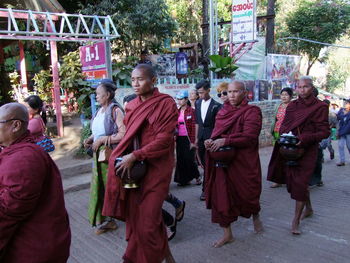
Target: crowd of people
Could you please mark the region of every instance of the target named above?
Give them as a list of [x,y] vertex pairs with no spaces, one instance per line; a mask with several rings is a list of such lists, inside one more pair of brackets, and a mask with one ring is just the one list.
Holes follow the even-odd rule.
[[[198,190],[198,196],[211,211],[213,223],[219,224],[224,234],[212,245],[217,248],[233,241],[232,225],[239,217],[252,218],[254,232],[259,233],[264,230],[260,215],[260,197],[262,190],[262,176],[259,154],[259,137],[262,127],[262,113],[259,107],[248,103],[246,86],[243,81],[235,80],[230,83],[222,83],[216,88],[222,104],[210,97],[210,82],[204,80],[196,84],[196,89],[178,92],[175,102],[171,96],[162,93],[155,87],[156,74],[149,64],[139,64],[132,72],[131,78],[134,94],[126,97],[122,106],[114,100],[116,88],[112,81],[104,80],[96,88],[96,98],[100,107],[91,120],[92,135],[84,141],[84,146],[93,152],[93,171],[88,216],[89,221],[98,235],[118,228],[117,220],[125,221],[127,246],[123,259],[125,263],[175,262],[167,242],[176,235],[176,224],[184,218],[186,202],[170,193],[169,186],[173,177],[180,188],[193,183],[202,186],[202,191]],[[43,103],[38,96],[29,96],[24,104],[10,103],[0,107],[0,227],[0,262],[67,262],[71,237],[68,217],[65,207],[60,173],[52,159],[38,144],[45,132],[45,117],[42,111]],[[345,165],[344,148],[350,149],[350,99],[336,115],[329,114],[329,103],[318,100],[311,77],[301,77],[296,88],[297,98],[293,100],[293,89],[287,88],[281,89],[281,103],[276,107],[271,129],[274,146],[268,169],[267,180],[273,182],[272,188],[285,184],[295,204],[294,216],[291,220],[291,234],[301,235],[300,220],[313,215],[309,187],[319,164],[318,160],[324,149],[329,148],[331,159],[334,159],[334,151],[331,147],[330,129],[338,126],[340,166]],[[289,162],[281,141],[282,136],[289,136],[296,139],[294,151],[298,153],[293,163]],[[163,208],[164,200],[174,207],[175,214]]]

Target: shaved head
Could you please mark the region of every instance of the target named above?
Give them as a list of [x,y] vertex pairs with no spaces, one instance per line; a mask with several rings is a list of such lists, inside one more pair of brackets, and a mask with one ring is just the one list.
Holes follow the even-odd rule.
[[133,69],[136,70],[140,70],[144,72],[146,76],[150,78],[151,79],[152,79],[157,76],[156,75],[155,71],[151,65],[147,64],[139,64]]
[[28,111],[24,105],[17,103],[9,103],[0,107],[0,145],[6,147],[10,145],[26,133],[28,125],[29,117]]

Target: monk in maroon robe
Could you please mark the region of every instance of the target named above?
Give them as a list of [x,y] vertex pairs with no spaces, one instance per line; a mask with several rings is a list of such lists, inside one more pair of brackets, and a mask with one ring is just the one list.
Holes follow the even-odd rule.
[[[301,233],[299,229],[300,220],[313,214],[313,210],[311,204],[308,187],[311,177],[315,168],[319,142],[323,139],[329,137],[330,131],[328,121],[328,106],[316,98],[313,93],[314,88],[312,79],[308,77],[303,77],[299,80],[297,89],[298,95],[298,99],[291,102],[287,107],[285,117],[280,129],[280,134],[292,132],[299,140],[298,146],[304,149],[304,153],[298,161],[298,166],[287,166],[285,161],[280,153],[280,145],[276,143],[273,150],[268,170],[268,180],[276,183],[287,184],[287,189],[290,193],[292,199],[296,200],[296,205],[294,218],[292,222],[291,233],[297,235]],[[305,210],[303,214],[304,206]]]
[[48,154],[39,146],[35,144],[27,129],[29,115],[25,106],[17,103],[4,104],[0,109],[0,145],[4,147],[0,155],[0,262],[12,263],[37,263],[41,262],[62,263],[68,261],[71,236],[68,217],[65,207],[61,177],[57,167]]
[[[224,230],[224,236],[218,241],[214,243],[214,247],[219,247],[234,240],[231,229],[231,224],[240,216],[248,218],[253,216],[254,229],[257,233],[262,231],[262,224],[259,218],[261,186],[261,170],[258,150],[259,140],[258,140],[262,125],[262,115],[259,107],[248,104],[246,97],[247,93],[244,82],[239,81],[235,81],[229,84],[228,91],[228,100],[224,105],[217,115],[214,129],[210,139],[205,141],[205,147],[209,152],[206,156],[208,165],[206,169],[206,186],[205,190],[207,207],[212,210],[212,223],[218,223]],[[212,158],[210,152],[215,152],[222,146],[232,146],[235,151],[235,154],[231,161],[224,166]]]
[[[176,105],[174,101],[170,96],[161,93],[153,86],[156,80],[152,66],[140,64],[132,71],[132,85],[138,97],[127,104],[125,120],[126,132],[124,137],[112,154],[110,159],[104,206],[103,215],[117,218],[126,222],[126,237],[128,245],[123,258],[124,262],[141,263],[159,263],[166,259],[168,263],[173,261],[168,245],[166,229],[162,219],[162,205],[169,192],[169,186],[174,166],[174,133],[178,116]],[[116,174],[127,172],[132,166],[136,160],[144,160],[147,164],[147,173],[140,183],[140,187],[136,189],[124,189],[120,178]],[[134,150],[129,154],[125,152],[137,135],[140,141],[140,149]],[[115,158],[123,156],[121,163],[116,167],[114,166]]]

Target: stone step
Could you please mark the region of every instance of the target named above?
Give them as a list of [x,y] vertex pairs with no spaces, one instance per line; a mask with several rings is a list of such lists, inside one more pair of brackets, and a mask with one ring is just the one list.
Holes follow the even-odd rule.
[[59,166],[60,173],[63,180],[75,177],[82,175],[80,174],[91,173],[92,169],[92,159],[83,160],[79,160],[77,159],[75,163],[73,159],[73,164],[70,164],[66,166],[62,167]]
[[89,173],[85,173],[77,175],[73,177],[67,178],[62,180],[64,193],[68,193],[78,191],[85,189],[88,189],[90,186],[92,173],[90,171]]

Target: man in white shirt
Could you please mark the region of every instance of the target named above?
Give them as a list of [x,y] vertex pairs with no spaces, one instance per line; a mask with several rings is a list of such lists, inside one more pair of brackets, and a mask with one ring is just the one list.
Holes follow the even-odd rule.
[[[210,97],[210,85],[209,81],[203,80],[196,84],[196,88],[198,92],[200,99],[196,101],[195,105],[196,119],[197,124],[198,128],[198,134],[197,138],[198,140],[197,144],[198,148],[198,153],[204,169],[205,166],[205,152],[204,141],[210,138],[215,124],[215,118],[217,113],[221,107],[221,104],[216,101]],[[203,190],[200,198],[204,202],[205,198]],[[203,188],[204,190],[204,182],[203,184]]]

